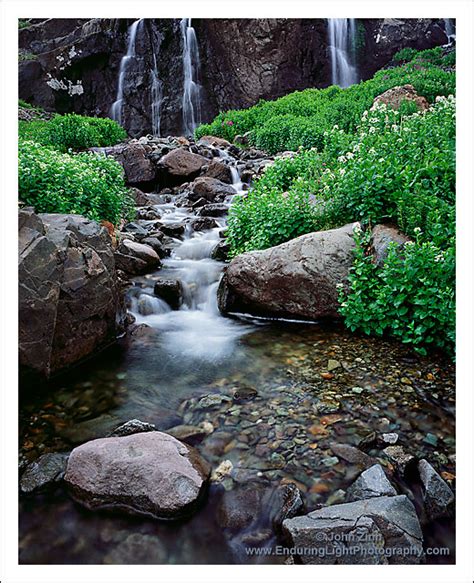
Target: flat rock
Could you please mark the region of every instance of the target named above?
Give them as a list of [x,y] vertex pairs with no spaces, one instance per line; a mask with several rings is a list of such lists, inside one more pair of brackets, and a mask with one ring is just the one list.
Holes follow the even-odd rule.
[[394,496],[398,494],[387,478],[383,469],[379,464],[376,464],[363,472],[351,486],[347,489],[347,500],[348,502],[382,496]]
[[423,556],[423,536],[414,506],[407,497],[403,496],[385,496],[330,506],[312,512],[304,516],[300,516],[283,521],[283,532],[294,547],[310,549],[312,553],[296,555],[302,563],[311,564],[406,564],[419,563]]
[[109,437],[88,442],[74,449],[71,453],[68,461],[65,480],[74,499],[90,510],[106,509],[123,511],[127,513],[171,520],[187,516],[193,512],[204,495],[210,474],[210,467],[193,448],[162,432],[153,431],[121,437]]
[[449,486],[426,460],[422,459],[418,464],[419,475],[422,482],[424,502],[428,516],[432,519],[436,519],[449,513],[454,501],[454,494]]

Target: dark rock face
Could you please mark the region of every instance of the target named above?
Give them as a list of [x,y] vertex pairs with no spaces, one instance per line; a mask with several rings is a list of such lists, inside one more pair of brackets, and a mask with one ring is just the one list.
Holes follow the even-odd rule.
[[225,313],[232,312],[244,312],[263,315],[317,319],[338,317],[338,284],[345,284],[352,262],[352,253],[354,246],[353,232],[357,224],[353,223],[338,229],[307,234],[270,249],[242,254],[233,259],[221,281],[218,291],[218,301],[220,310]]
[[115,260],[117,268],[131,275],[143,274],[155,270],[161,266],[161,262],[159,257],[152,247],[133,241],[125,239],[120,244],[115,255]]
[[[193,19],[201,56],[202,122],[209,121],[221,111],[254,105],[260,99],[273,99],[295,90],[328,86],[331,82],[327,27],[325,19]],[[119,67],[127,48],[128,29],[134,20],[127,19],[47,19],[19,31],[19,46],[24,55],[33,57],[19,62],[20,98],[59,113],[73,112],[107,117],[116,98]],[[156,58],[158,77],[161,81],[163,98],[160,109],[160,135],[182,133],[182,99],[183,85],[182,40],[179,19],[143,19],[139,25],[133,62],[127,73],[124,86],[123,124],[131,136],[136,137],[152,131],[152,84]],[[389,62],[395,53],[403,47],[430,48],[447,42],[442,19],[362,19],[358,21],[357,58],[361,78],[366,79]]]
[[408,564],[419,563],[423,556],[423,537],[414,506],[406,496],[384,496],[321,508],[304,516],[283,521],[283,530],[294,547],[318,549],[318,553],[299,556],[302,563],[313,564]]
[[227,184],[232,184],[232,174],[230,168],[225,164],[214,159],[209,165],[208,169],[205,171],[204,176],[214,178],[218,180]]
[[46,378],[76,363],[113,341],[124,330],[125,314],[115,270],[114,256],[108,231],[96,223],[78,215],[43,214],[37,215],[30,209],[23,209],[19,214],[19,346],[20,368],[23,373],[38,373]]
[[88,442],[78,447],[71,452],[68,462],[65,479],[72,495],[79,503],[92,510],[101,509],[119,510],[128,513],[170,520],[187,516],[196,510],[198,504],[204,496],[210,473],[210,467],[194,449],[171,436],[157,431],[149,431],[121,437],[109,437]]
[[454,501],[454,494],[447,484],[428,462],[422,458],[418,464],[418,468],[423,487],[423,493],[426,511],[429,517],[434,519],[448,514],[452,508]]
[[235,194],[233,187],[216,178],[206,176],[197,178],[190,186],[190,191],[188,194],[188,198],[193,201],[196,201],[200,198],[205,198],[208,202],[213,202],[219,199],[220,201],[224,200],[226,196],[230,196]]
[[[123,166],[126,183],[130,185],[146,185],[154,182],[156,175],[156,169],[152,162],[148,159],[147,155],[152,150],[138,143],[127,143],[125,144],[119,144],[113,147],[101,148],[100,151],[104,154],[112,157]],[[99,150],[95,148],[91,150]]]
[[154,291],[155,295],[165,301],[173,309],[178,309],[182,303],[183,299],[183,290],[181,282],[179,280],[165,279],[160,279],[155,282]]
[[175,185],[190,181],[197,177],[200,172],[202,167],[208,162],[207,158],[189,151],[184,149],[175,149],[161,158],[158,164],[158,169],[161,183],[168,185]]

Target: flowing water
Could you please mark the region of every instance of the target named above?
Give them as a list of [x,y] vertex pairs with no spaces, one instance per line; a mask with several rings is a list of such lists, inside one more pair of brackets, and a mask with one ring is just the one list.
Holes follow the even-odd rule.
[[143,19],[137,19],[130,27],[128,32],[127,51],[120,63],[116,99],[111,108],[110,115],[111,118],[121,124],[122,124],[122,115],[124,100],[124,88],[127,72],[132,61],[135,57],[136,38]]
[[444,20],[445,28],[445,33],[447,37],[448,41],[448,44],[452,44],[456,39],[455,20],[456,19],[442,19]]
[[159,137],[161,134],[161,107],[163,99],[163,82],[159,79],[157,56],[154,48],[153,51],[153,68],[151,72],[152,83],[151,84],[151,102],[152,134]]
[[[20,422],[20,448],[24,460],[34,460],[43,452],[68,451],[85,441],[104,436],[123,422],[136,418],[166,430],[181,424],[207,428],[208,435],[194,444],[214,469],[226,460],[233,470],[219,483],[212,483],[205,505],[190,520],[171,523],[89,512],[74,504],[63,490],[21,500],[20,529],[20,563],[31,563],[229,563],[282,562],[284,558],[247,556],[249,544],[269,548],[281,542],[271,523],[277,509],[274,495],[277,484],[295,482],[304,496],[307,510],[343,501],[344,492],[360,471],[360,467],[334,455],[332,443],[355,445],[370,432],[397,432],[405,448],[448,472],[455,473],[454,444],[454,366],[439,355],[422,358],[400,344],[352,335],[339,326],[229,319],[220,316],[216,303],[216,291],[224,264],[210,258],[227,219],[217,218],[218,226],[201,232],[192,230],[193,210],[168,202],[155,206],[167,225],[186,222],[186,229],[160,271],[135,279],[128,293],[128,303],[140,326],[127,338],[89,363],[54,382],[45,393],[33,387],[28,398],[22,398]],[[178,311],[153,295],[154,282],[161,278],[181,279],[185,300]],[[454,560],[454,524],[441,522],[424,526],[427,544],[451,547],[450,563]],[[243,192],[237,171],[233,168],[235,197]],[[261,492],[263,502],[255,507],[255,492]],[[328,375],[328,360],[338,363],[332,373]],[[222,161],[232,164],[232,158],[220,151]],[[408,493],[406,483],[398,483],[399,490]],[[385,464],[381,451],[372,453]],[[421,510],[419,497],[413,501]]]
[[192,25],[191,19],[182,19],[180,24],[182,37],[183,49],[182,55],[183,65],[183,88],[182,105],[183,133],[187,136],[192,136],[196,128],[201,122],[201,88],[199,83],[200,63],[200,59],[196,33]]
[[328,19],[328,25],[329,45],[331,61],[332,84],[345,88],[360,81],[355,61],[355,47],[356,25],[355,19],[335,18],[337,19]]

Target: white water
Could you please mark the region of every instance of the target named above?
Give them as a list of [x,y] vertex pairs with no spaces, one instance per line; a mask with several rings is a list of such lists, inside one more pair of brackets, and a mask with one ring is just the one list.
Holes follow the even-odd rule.
[[332,85],[338,85],[342,88],[348,87],[359,81],[355,60],[355,42],[356,26],[355,19],[347,19],[340,18],[336,19],[328,19],[328,26],[329,44],[331,59]]
[[200,58],[196,34],[194,29],[191,25],[191,19],[182,19],[180,23],[183,46],[182,61],[183,59],[183,88],[182,105],[183,133],[187,136],[192,136],[196,127],[201,123],[201,88],[199,84]]
[[[177,245],[170,257],[163,260],[162,272],[157,272],[160,277],[180,280],[183,287],[183,304],[179,310],[171,310],[165,302],[153,296],[153,288],[144,289],[137,298],[133,298],[131,309],[138,323],[144,323],[160,331],[161,346],[172,357],[185,357],[200,360],[215,362],[232,355],[237,339],[251,330],[250,326],[221,316],[217,304],[217,290],[224,263],[213,260],[211,256],[214,248],[220,240],[219,231],[226,226],[226,218],[215,218],[219,226],[206,231],[194,231],[188,224],[183,241],[177,241]],[[184,218],[196,217],[192,209],[178,208],[172,202],[155,206],[162,216],[161,222],[168,224],[182,222]],[[237,195],[243,192],[239,175],[235,169],[233,186]],[[230,157],[219,151],[219,156],[230,163]],[[233,196],[229,196],[225,203],[230,206]]]
[[110,115],[111,118],[121,124],[122,124],[123,99],[123,93],[126,76],[129,66],[135,55],[137,33],[143,20],[144,19],[137,19],[129,28],[127,46],[127,51],[120,63],[116,99],[111,108]]
[[152,134],[159,137],[161,134],[161,119],[160,115],[161,111],[161,106],[163,98],[163,84],[158,75],[157,56],[154,51],[153,56],[154,67],[151,73],[152,80],[151,87],[151,107],[152,129]]
[[456,39],[455,27],[455,23],[454,19],[442,19],[444,20],[445,28],[445,32],[448,40],[448,44],[452,44]]

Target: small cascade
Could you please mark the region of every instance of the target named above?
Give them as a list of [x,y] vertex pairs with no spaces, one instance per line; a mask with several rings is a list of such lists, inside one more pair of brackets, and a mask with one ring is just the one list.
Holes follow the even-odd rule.
[[128,32],[127,51],[125,55],[121,60],[119,71],[116,99],[111,108],[110,113],[111,118],[121,124],[122,124],[122,116],[124,96],[124,86],[127,73],[130,63],[136,55],[136,37],[143,19],[138,19],[130,26]]
[[187,136],[192,136],[196,127],[201,123],[201,88],[199,84],[200,60],[198,44],[195,30],[191,25],[191,19],[182,19],[180,24],[183,44],[183,75],[184,79],[183,86],[182,109],[183,125],[183,133]]
[[448,41],[448,44],[453,44],[454,41],[455,43],[456,38],[455,19],[443,19],[445,26],[445,33],[447,37]]
[[348,19],[339,18],[335,19],[328,19],[328,26],[329,44],[331,59],[332,84],[344,88],[357,83],[359,79],[355,62],[355,47],[356,25],[355,19]]
[[163,84],[158,75],[157,58],[156,52],[153,47],[153,68],[151,72],[151,77],[152,81],[151,86],[151,110],[152,130],[152,134],[159,137],[161,134],[161,129],[160,125],[161,119],[160,115],[161,111],[161,106],[163,99]]

